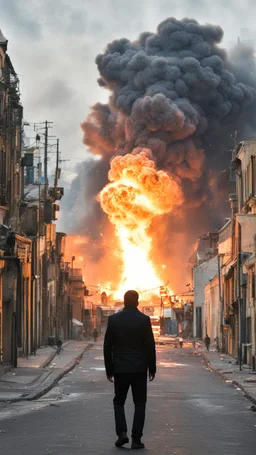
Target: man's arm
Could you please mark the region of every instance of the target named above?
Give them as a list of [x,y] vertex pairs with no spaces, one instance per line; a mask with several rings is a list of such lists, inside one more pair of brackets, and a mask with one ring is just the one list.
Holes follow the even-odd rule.
[[147,323],[146,341],[147,351],[148,363],[150,380],[153,380],[155,376],[156,372],[156,355],[155,342],[153,332],[152,330],[150,318],[148,316]]
[[113,372],[113,350],[114,340],[111,316],[108,319],[108,324],[104,340],[104,358],[106,374],[108,379],[112,382]]

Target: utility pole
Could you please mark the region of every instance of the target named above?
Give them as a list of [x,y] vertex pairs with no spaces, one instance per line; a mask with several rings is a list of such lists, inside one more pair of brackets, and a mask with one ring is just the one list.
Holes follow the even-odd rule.
[[[44,130],[44,133],[41,133],[45,136],[44,149],[44,183],[45,187],[44,202],[46,204],[48,192],[48,141],[49,137],[48,131],[52,126],[53,122],[50,122],[46,120],[45,122],[38,123],[34,123],[34,130],[37,131]],[[40,142],[40,138],[39,134],[37,134],[36,139],[37,142]],[[45,126],[40,126],[40,125],[44,125]],[[39,168],[39,172],[40,174],[40,170]],[[51,137],[53,137],[54,136],[49,136]],[[40,167],[40,162],[39,165]]]
[[[42,335],[43,341],[46,341],[49,335],[49,323],[48,300],[48,291],[47,287],[48,283],[48,274],[47,241],[45,241],[45,249],[43,257],[43,262],[40,266],[40,278],[42,274],[42,281],[40,280],[42,283],[42,305],[41,309],[42,313],[41,317],[42,323]],[[44,130],[43,134],[44,136],[44,185],[45,189],[44,196],[44,202],[43,219],[45,225],[45,218],[46,208],[48,196],[48,141],[49,137],[48,130],[51,126],[53,122],[46,121],[41,123],[34,123],[34,130],[38,131],[40,130]],[[40,227],[41,223],[40,204],[41,199],[40,194],[40,176],[41,172],[40,163],[39,161],[39,217],[40,215],[39,224],[39,238],[40,236]],[[37,134],[36,140],[39,142],[41,137]]]
[[48,186],[48,176],[47,172],[48,158],[48,123],[49,123],[46,119],[45,124],[45,135],[44,154],[44,168],[45,192],[44,197],[45,205],[47,200]]
[[56,158],[56,165],[55,174],[54,187],[54,191],[56,197],[56,191],[58,182],[59,162],[59,139],[57,139],[57,143]]

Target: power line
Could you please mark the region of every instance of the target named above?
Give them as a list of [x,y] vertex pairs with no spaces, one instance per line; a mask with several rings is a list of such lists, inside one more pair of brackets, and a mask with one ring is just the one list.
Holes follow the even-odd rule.
[[[160,285],[156,287],[147,289],[145,290],[139,291],[139,294],[147,293],[156,290],[160,290],[160,287],[165,287],[169,284],[169,280],[165,285]],[[93,287],[98,289],[101,288],[107,288],[107,286],[101,285],[94,285],[86,284],[87,287]],[[118,291],[119,289],[110,287],[112,288],[109,289],[112,291]]]

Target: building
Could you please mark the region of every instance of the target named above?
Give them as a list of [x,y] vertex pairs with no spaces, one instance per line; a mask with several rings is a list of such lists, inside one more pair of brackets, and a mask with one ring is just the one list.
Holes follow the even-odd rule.
[[218,257],[216,256],[206,261],[199,265],[194,267],[194,315],[193,332],[193,336],[199,338],[204,338],[206,334],[207,329],[205,321],[204,300],[204,290],[205,286],[209,283],[218,272]]
[[[56,232],[56,225],[52,222],[57,219],[59,207],[57,203],[63,196],[63,188],[57,187],[60,171],[58,164],[59,143],[57,139],[56,150],[57,157],[55,175],[53,186],[49,185],[47,174],[48,122],[45,122],[43,137],[45,142],[40,143],[40,135],[35,133],[36,147],[25,146],[24,135],[23,109],[20,102],[19,79],[7,51],[8,42],[0,30],[0,348],[1,362],[17,366],[17,356],[34,354],[41,345],[48,342],[49,337],[60,335],[71,338],[71,316],[69,274],[65,274],[65,264],[63,259],[65,234]],[[40,147],[44,148],[44,178],[41,171]]]
[[189,279],[194,291],[193,318],[193,336],[199,338],[203,338],[205,335],[204,310],[204,288],[209,282],[217,274],[218,270],[217,247],[218,237],[218,233],[210,233],[200,237],[194,252],[189,259],[187,265],[190,271],[190,275]]
[[239,343],[240,363],[244,362],[255,366],[256,351],[255,346],[255,328],[256,324],[255,320],[256,316],[255,309],[256,304],[255,297],[255,246],[256,224],[256,139],[253,140],[240,142],[237,147],[234,163],[237,175],[237,192],[238,214],[236,217],[238,225],[235,230],[236,236],[236,244],[238,260],[238,264],[240,268],[239,278],[236,285],[241,287],[236,291],[239,298],[238,304],[239,318],[239,328],[240,338]]
[[239,142],[233,157],[233,164],[236,171],[236,194],[230,194],[231,214],[232,216],[219,231],[218,256],[218,272],[211,282],[204,289],[205,307],[204,323],[211,336],[219,337],[219,343],[221,351],[238,359],[240,366],[245,362],[252,366],[255,365],[256,348],[255,319],[255,296],[256,292],[255,283],[255,253],[256,223],[256,140]]
[[237,354],[236,350],[237,344],[232,342],[233,338],[237,340],[237,329],[238,325],[237,318],[237,307],[234,303],[236,300],[236,290],[234,284],[234,258],[232,252],[232,243],[233,221],[229,220],[222,228],[219,232],[218,259],[219,267],[219,284],[220,328],[220,343],[222,351],[235,357]]
[[43,282],[42,277],[43,263],[43,259],[45,248],[45,228],[43,216],[43,195],[42,188],[34,183],[28,185],[23,188],[22,195],[20,202],[19,223],[22,234],[31,240],[32,251],[31,260],[31,273],[33,278],[31,291],[31,295],[34,319],[33,323],[32,352],[35,352],[43,343],[42,322],[43,306],[42,308],[43,294]]
[[1,294],[0,298],[1,306],[1,336],[2,362],[17,364],[17,346],[20,351],[26,354],[30,353],[32,338],[31,329],[33,324],[32,319],[31,291],[32,281],[31,268],[32,254],[31,241],[21,235],[19,223],[19,216],[21,189],[21,159],[22,155],[21,146],[23,108],[20,102],[19,79],[7,51],[8,42],[0,31],[0,202],[1,258]]
[[256,234],[254,237],[255,242],[254,253],[250,257],[244,264],[244,268],[247,278],[247,284],[246,293],[247,297],[246,302],[246,342],[248,345],[248,352],[247,361],[249,365],[256,369]]
[[83,279],[83,273],[82,269],[78,268],[73,268],[72,266],[70,276],[69,281],[70,279],[70,301],[72,308],[72,317],[77,320],[81,322],[83,321],[84,311],[84,297],[85,287]]
[[23,109],[20,101],[19,84],[19,80],[10,58],[7,52],[8,41],[3,36],[0,30],[0,222],[10,226],[13,231],[18,231],[19,209],[19,204],[21,185],[21,175],[20,171],[21,155],[21,141],[22,127]]
[[56,278],[57,276],[56,285],[56,334],[63,339],[70,339],[71,337],[72,317],[70,301],[69,288],[69,272],[64,261],[66,233],[57,232],[56,237]]
[[234,164],[236,169],[237,180],[236,187],[238,202],[238,213],[256,214],[256,138],[255,140],[247,141],[240,142],[236,150],[236,155],[234,160]]
[[218,340],[218,345],[220,338],[220,318],[221,318],[219,289],[219,276],[215,275],[213,279],[205,286],[204,291],[204,317],[205,333],[207,333],[211,339],[211,341]]

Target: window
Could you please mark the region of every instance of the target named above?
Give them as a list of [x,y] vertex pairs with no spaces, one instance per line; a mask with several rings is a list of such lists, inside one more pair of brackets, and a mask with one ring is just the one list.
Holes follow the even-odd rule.
[[249,170],[249,166],[248,166],[246,171],[245,172],[245,184],[244,199],[246,200],[249,195],[249,174],[250,176]]

